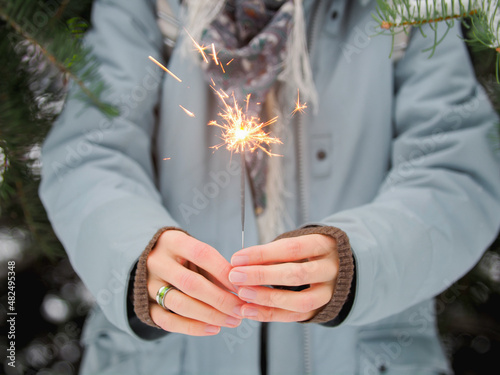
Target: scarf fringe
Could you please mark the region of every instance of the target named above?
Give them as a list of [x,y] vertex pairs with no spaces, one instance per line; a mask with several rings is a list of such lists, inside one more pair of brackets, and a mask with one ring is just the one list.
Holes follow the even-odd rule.
[[[183,16],[185,28],[193,38],[195,41],[199,42],[203,32],[222,10],[227,0],[211,0],[209,5],[206,1],[198,0],[185,0],[188,6],[183,8],[188,10]],[[187,37],[184,37],[182,43],[182,51],[186,56],[190,54],[193,55],[193,44],[191,38]]]
[[292,31],[288,38],[287,45],[287,55],[284,61],[284,69],[278,78],[281,81],[287,83],[288,87],[295,86],[291,91],[295,93],[295,88],[299,89],[301,97],[306,98],[316,115],[318,107],[318,94],[314,83],[312,69],[310,63],[306,35],[306,26],[303,8],[303,0],[294,0],[294,18]]
[[[279,156],[275,156],[268,159],[268,173],[265,190],[267,197],[267,203],[263,213],[257,217],[257,223],[259,235],[259,241],[264,244],[272,241],[279,235],[287,231],[287,228],[293,228],[293,221],[290,216],[286,206],[286,198],[291,198],[292,194],[287,189],[285,185],[284,172],[284,158]],[[286,118],[281,111],[282,106],[278,104],[277,97],[278,89],[272,89],[268,94],[266,98],[266,110],[270,117],[278,116],[278,120],[273,126],[272,132],[274,136],[280,138],[284,137],[285,133],[291,129],[285,125]],[[283,155],[283,144],[273,144],[270,152]]]

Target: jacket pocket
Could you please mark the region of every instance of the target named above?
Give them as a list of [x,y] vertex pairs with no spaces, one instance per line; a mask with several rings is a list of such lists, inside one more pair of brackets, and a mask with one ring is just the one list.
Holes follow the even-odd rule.
[[357,363],[358,369],[356,374],[365,375],[452,375],[437,337],[424,335],[418,332],[412,327],[408,329],[404,328],[396,328],[365,331],[360,331],[358,335],[357,356]]

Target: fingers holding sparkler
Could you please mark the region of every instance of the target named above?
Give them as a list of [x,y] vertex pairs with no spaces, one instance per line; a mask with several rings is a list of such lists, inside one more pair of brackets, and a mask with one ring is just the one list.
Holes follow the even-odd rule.
[[[310,319],[318,313],[319,309],[330,301],[334,292],[337,282],[340,264],[337,240],[329,236],[321,234],[312,234],[289,238],[285,238],[263,245],[255,246],[240,250],[234,254],[231,260],[233,267],[228,276],[230,281],[238,287],[238,296],[248,303],[242,306],[241,315],[250,319],[262,321],[300,321]],[[266,285],[275,285],[280,287],[270,288]],[[300,286],[299,290],[293,288]]]

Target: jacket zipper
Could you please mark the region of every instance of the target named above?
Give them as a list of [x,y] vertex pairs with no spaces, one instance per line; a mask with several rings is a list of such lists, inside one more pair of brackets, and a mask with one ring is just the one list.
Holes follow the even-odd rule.
[[[298,183],[299,211],[299,220],[302,225],[309,220],[309,214],[308,195],[309,191],[308,186],[308,181],[305,174],[306,172],[306,161],[307,163],[305,152],[307,137],[303,116],[300,116],[297,123],[296,130],[296,148]],[[324,0],[318,0],[314,2],[310,18],[310,23],[307,28],[307,46],[309,54],[311,55],[316,30],[317,20],[320,12],[319,11]]]
[[[304,121],[302,115],[297,122],[296,133],[296,155],[297,161],[299,208],[300,222],[303,223],[307,222],[309,218],[308,193],[309,193],[305,173],[306,169],[305,144],[307,139]],[[268,330],[268,323],[261,323],[260,336],[261,345],[260,350],[260,365],[261,375],[267,375],[267,352]],[[311,53],[316,30],[317,19],[319,15],[319,9],[325,0],[316,0],[311,13],[311,22],[307,30],[307,34],[308,52]],[[304,343],[304,369],[306,375],[312,374],[311,351],[311,344],[310,331],[308,325],[304,323],[303,327]]]
[[[309,220],[309,192],[308,179],[306,178],[307,160],[305,155],[307,138],[305,124],[302,116],[298,119],[296,137],[298,176],[298,185],[299,207],[300,221],[302,225]],[[308,50],[310,57],[313,49],[314,40],[316,36],[318,19],[324,0],[316,0],[311,13],[310,23],[307,29],[307,42]],[[311,336],[310,327],[306,324],[303,325],[304,359],[304,371],[306,375],[312,374],[311,349]]]
[[262,324],[261,322],[260,335],[260,339],[261,343],[260,350],[260,363],[261,375],[267,375],[267,355],[268,333],[268,323],[264,322]]

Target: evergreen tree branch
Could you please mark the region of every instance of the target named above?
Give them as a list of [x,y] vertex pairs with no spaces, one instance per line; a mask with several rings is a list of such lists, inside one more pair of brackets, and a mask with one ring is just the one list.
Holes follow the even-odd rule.
[[[37,46],[47,59],[59,69],[64,74],[71,78],[80,87],[82,91],[90,100],[95,106],[108,115],[117,115],[116,111],[113,111],[108,104],[102,102],[85,84],[83,80],[79,78],[76,74],[63,63],[59,61],[54,54],[50,53],[44,45],[35,38],[30,35],[13,19],[2,9],[0,7],[0,17],[5,21],[23,38],[32,44]],[[59,11],[63,10],[62,5]]]
[[449,15],[445,17],[439,17],[432,19],[416,19],[412,21],[404,21],[397,23],[389,21],[385,21],[385,20],[380,23],[380,27],[385,30],[389,30],[397,27],[414,26],[419,26],[431,23],[434,23],[456,19],[460,19],[466,17],[476,15],[478,12],[478,10],[474,10],[462,14],[454,15]]
[[[500,21],[499,0],[382,0],[378,0],[377,13],[374,17],[379,23],[382,30],[387,30],[392,34],[400,32],[400,28],[417,27],[422,31],[422,26],[428,24],[436,25],[441,22],[445,22],[448,29],[453,26],[453,21],[468,18],[473,18],[471,37],[467,42],[480,43],[500,53]],[[440,40],[435,38],[434,46],[428,49],[434,51]],[[431,27],[436,34],[438,28]]]
[[68,77],[81,87],[82,99],[96,106],[108,115],[116,114],[116,109],[99,100],[105,87],[97,72],[98,67],[89,50],[83,47],[81,36],[87,27],[91,0],[0,0],[0,78],[0,170],[0,227],[17,228],[30,235],[32,240],[27,243],[27,251],[38,256],[58,257],[64,254],[62,247],[54,233],[37,193],[40,181],[38,156],[40,145],[60,110],[67,86]]

